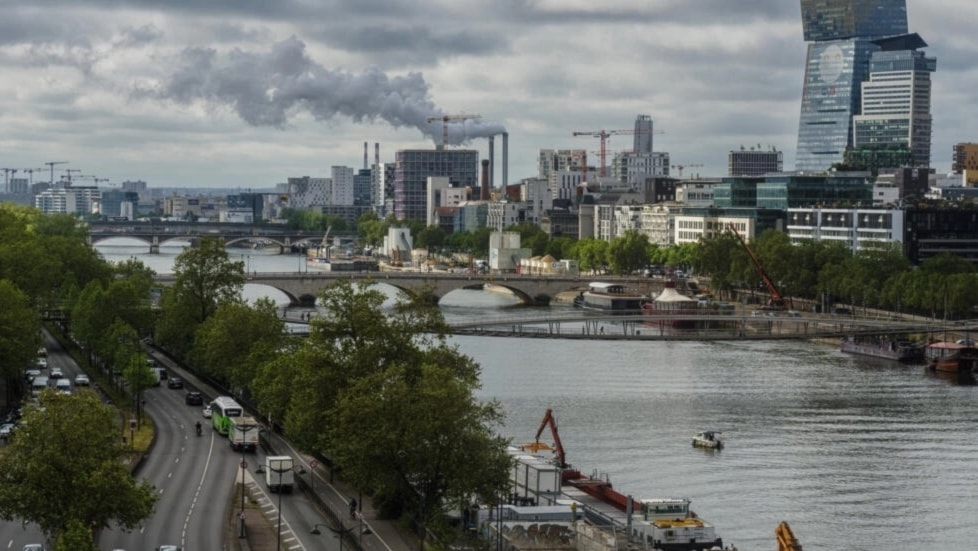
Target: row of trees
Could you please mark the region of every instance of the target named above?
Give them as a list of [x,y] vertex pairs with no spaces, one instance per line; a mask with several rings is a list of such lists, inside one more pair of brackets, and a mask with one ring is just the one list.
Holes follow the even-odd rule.
[[[151,330],[154,320],[147,301],[153,274],[140,265],[108,266],[87,243],[87,229],[71,216],[44,216],[34,209],[0,203],[0,371],[7,384],[6,407],[15,407],[25,392],[25,368],[33,363],[41,340],[42,314],[69,325],[71,318],[78,322],[72,329],[95,345],[92,350],[116,369],[134,366],[139,333]],[[0,455],[0,518],[36,523],[55,544],[55,550],[95,551],[95,533],[111,524],[130,530],[150,515],[157,498],[153,488],[132,478],[122,460],[127,452],[120,443],[121,419],[118,410],[102,404],[94,394],[82,391],[67,397],[50,390],[41,393],[38,404],[27,406],[19,428]],[[137,381],[142,372],[134,368],[127,370],[131,381]],[[141,368],[148,372],[140,354]]]

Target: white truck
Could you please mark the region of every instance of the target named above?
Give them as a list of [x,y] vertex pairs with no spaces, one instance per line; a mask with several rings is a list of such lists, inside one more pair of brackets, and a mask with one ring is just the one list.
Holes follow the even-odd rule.
[[266,485],[270,492],[291,493],[294,483],[293,458],[290,456],[267,456],[265,463],[265,467]]
[[256,451],[259,439],[259,423],[251,416],[244,415],[237,417],[229,417],[229,423],[228,437],[232,448],[236,451],[243,451],[252,452]]

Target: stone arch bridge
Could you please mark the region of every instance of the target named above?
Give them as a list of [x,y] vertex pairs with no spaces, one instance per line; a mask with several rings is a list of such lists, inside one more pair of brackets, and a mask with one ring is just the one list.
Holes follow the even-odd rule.
[[[260,273],[247,276],[247,283],[265,285],[278,289],[288,296],[292,305],[310,305],[320,290],[337,280],[380,282],[405,290],[427,288],[436,300],[454,290],[461,289],[474,289],[496,291],[513,294],[521,299],[525,304],[536,305],[547,304],[560,293],[582,291],[586,289],[589,280],[569,277],[547,277],[509,274],[505,275],[482,275],[412,272],[305,272],[293,273]],[[644,278],[626,278],[602,277],[602,281],[620,282],[641,293],[652,295],[661,291],[662,282]],[[173,275],[158,275],[156,280],[165,285],[174,280]]]

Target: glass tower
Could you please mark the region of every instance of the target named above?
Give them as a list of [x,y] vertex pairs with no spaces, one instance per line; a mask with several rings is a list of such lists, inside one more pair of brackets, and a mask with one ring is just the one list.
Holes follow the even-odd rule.
[[868,78],[870,57],[882,48],[873,41],[889,36],[907,34],[907,22],[905,0],[801,0],[804,39],[809,42],[803,91],[796,158],[796,170],[818,172],[828,170],[833,164],[843,162],[846,149],[852,146],[852,120],[860,111],[862,82]]

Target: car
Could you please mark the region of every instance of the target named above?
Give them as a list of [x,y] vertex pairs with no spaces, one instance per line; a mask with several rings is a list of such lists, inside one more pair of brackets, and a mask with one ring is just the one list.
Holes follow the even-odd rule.
[[208,405],[203,408],[202,413],[203,417],[206,418],[211,418],[212,414],[211,406],[209,405]]
[[167,384],[168,388],[173,389],[180,389],[184,388],[184,383],[182,379],[178,377],[173,377],[168,380]]
[[46,368],[48,364],[46,356],[39,356],[36,361],[37,365],[41,368]]
[[90,386],[90,380],[88,376],[84,374],[78,374],[74,379],[75,386]]
[[43,544],[28,544],[23,547],[23,551],[45,551],[45,548]]
[[52,367],[50,373],[49,378],[52,379],[58,379],[64,377],[63,371],[59,368],[55,367]]
[[33,368],[27,369],[25,373],[26,377],[30,380],[32,380],[36,377],[41,375],[41,370],[35,367]]
[[38,356],[45,357],[47,356],[48,352],[45,346],[42,346],[38,348],[37,353]]
[[5,440],[9,438],[13,431],[16,426],[12,423],[5,423],[0,426],[0,439]]
[[185,397],[185,403],[188,405],[203,405],[203,397],[201,393],[197,391],[188,391]]
[[181,547],[174,545],[163,545],[156,548],[156,551],[181,551]]

